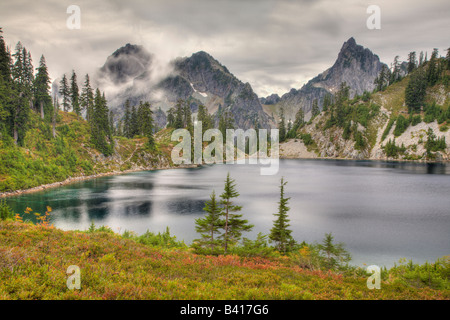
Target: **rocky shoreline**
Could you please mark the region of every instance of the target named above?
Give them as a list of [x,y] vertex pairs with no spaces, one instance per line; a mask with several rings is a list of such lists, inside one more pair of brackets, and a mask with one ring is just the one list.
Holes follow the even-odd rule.
[[117,175],[125,174],[134,172],[145,171],[160,170],[175,169],[192,168],[196,168],[200,166],[196,164],[191,165],[165,166],[158,167],[154,167],[142,168],[142,167],[130,169],[122,171],[114,171],[85,176],[74,177],[70,177],[63,181],[42,185],[28,189],[18,190],[7,192],[0,193],[0,198],[3,198],[13,196],[17,196],[23,194],[31,193],[59,187],[82,181],[94,179],[102,177]]

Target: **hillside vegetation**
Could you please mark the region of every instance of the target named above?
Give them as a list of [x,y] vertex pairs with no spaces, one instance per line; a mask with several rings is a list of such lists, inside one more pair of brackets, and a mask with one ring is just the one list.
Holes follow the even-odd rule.
[[73,113],[59,111],[56,128],[57,136],[53,139],[51,126],[41,119],[35,113],[31,113],[30,127],[27,132],[22,146],[15,145],[11,138],[7,137],[0,141],[0,192],[5,192],[32,188],[42,185],[65,181],[70,178],[90,176],[113,172],[118,173],[128,170],[150,169],[154,168],[167,167],[171,165],[170,150],[167,146],[168,140],[163,130],[155,137],[158,142],[161,136],[165,137],[164,143],[158,143],[156,149],[150,149],[146,143],[148,138],[136,136],[133,140],[123,137],[114,137],[114,144],[113,155],[105,156],[92,145],[90,128],[88,122]]
[[[434,66],[431,60],[417,67],[404,77],[398,77],[395,81],[387,82],[371,93],[367,92],[359,96],[349,97],[349,88],[343,83],[328,105],[323,105],[323,110],[307,122],[296,118],[293,127],[286,137],[303,140],[303,146],[290,143],[280,148],[288,150],[281,156],[295,153],[292,146],[299,149],[307,147],[309,151],[314,152],[314,157],[356,159],[445,161],[450,159],[450,150],[448,142],[450,141],[450,89],[449,85],[450,69],[445,70],[447,61],[442,58],[435,58],[434,63],[440,71],[435,73],[434,80],[430,80],[430,70]],[[309,153],[303,152],[304,157],[310,157]]]
[[[175,239],[167,237],[162,245],[155,245],[129,236],[116,234],[104,227],[85,231],[63,231],[42,224],[34,225],[17,221],[10,220],[0,222],[0,299],[237,299],[450,299],[450,290],[448,284],[449,260],[422,266],[404,264],[383,273],[381,290],[369,290],[366,285],[368,275],[361,269],[347,273],[301,268],[298,262],[302,252],[290,257],[268,258],[231,255],[209,256],[193,254],[190,249],[181,247],[171,248],[169,243]],[[80,268],[81,289],[68,290],[66,283],[68,278],[67,268],[73,264]]]

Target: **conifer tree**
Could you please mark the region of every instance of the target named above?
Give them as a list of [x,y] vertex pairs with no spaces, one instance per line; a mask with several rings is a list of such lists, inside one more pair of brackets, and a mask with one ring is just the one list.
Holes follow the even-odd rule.
[[296,132],[299,128],[303,126],[304,122],[304,112],[302,107],[300,107],[296,114],[293,126],[293,130]]
[[2,33],[2,29],[0,27],[0,137],[3,137],[3,135],[11,135],[7,133],[11,131],[11,124],[12,117],[10,116],[10,112],[12,109],[12,101],[11,99],[13,95],[12,90],[11,65],[11,57],[9,52],[4,41]]
[[124,117],[123,134],[126,138],[131,138],[131,107],[129,99],[127,99],[125,103],[125,113]]
[[417,52],[410,52],[408,56],[408,65],[407,69],[408,73],[410,73],[415,70],[417,66],[416,53]]
[[184,106],[183,108],[184,101],[180,99],[179,99],[175,107],[175,117],[173,125],[174,128],[177,129],[184,128],[185,126],[185,121],[184,123],[185,118],[184,113]]
[[213,125],[211,116],[210,116],[206,107],[202,105],[199,105],[198,110],[198,121],[201,121],[202,123],[202,137],[206,131],[213,128]]
[[136,108],[137,107],[133,105],[131,108],[130,120],[129,129],[129,138],[133,138],[134,136],[139,134],[139,130],[138,125],[139,121],[138,120],[138,116]]
[[68,81],[66,75],[64,74],[62,79],[60,83],[60,87],[59,92],[62,97],[62,103],[63,111],[65,112],[69,112],[70,104],[70,91]]
[[75,72],[76,71],[72,71],[71,81],[70,88],[70,98],[72,106],[72,110],[78,115],[81,116],[80,96],[79,89],[77,81],[77,76]]
[[328,109],[331,105],[332,103],[332,99],[330,94],[325,94],[323,104],[323,111],[328,111]]
[[0,76],[2,76],[5,82],[9,82],[11,78],[11,57],[6,45],[5,41],[4,41],[2,28],[0,26]]
[[428,64],[427,75],[427,80],[429,85],[431,86],[435,85],[439,78],[438,59],[438,49],[434,48],[432,55]]
[[90,83],[90,79],[88,74],[86,74],[84,84],[80,98],[81,111],[85,112],[86,116],[86,120],[89,122],[91,119],[93,115],[94,103],[94,93]]
[[239,193],[236,191],[236,187],[235,180],[231,178],[229,172],[225,181],[224,192],[220,196],[221,200],[220,203],[223,207],[223,214],[225,219],[224,228],[224,232],[221,236],[223,241],[224,249],[224,253],[226,254],[230,245],[236,244],[240,239],[242,235],[242,232],[249,231],[253,228],[253,225],[248,224],[248,220],[242,219],[242,214],[234,213],[242,210],[242,206],[234,205],[233,203],[233,199],[238,197]]
[[20,42],[16,45],[16,51],[14,55],[15,62],[12,67],[13,90],[12,94],[13,96],[10,107],[10,122],[13,133],[14,142],[20,145],[22,144],[26,129],[27,123],[29,119],[29,113],[32,106],[32,86],[33,78],[32,71],[31,57],[24,47],[23,48]]
[[[93,116],[90,122],[91,130],[91,136],[92,142],[97,150],[101,152],[106,156],[111,155],[113,151],[113,147],[111,129],[109,125],[109,112],[104,94],[102,95],[99,89],[97,89],[95,94],[94,103],[94,109]],[[108,143],[107,138],[110,142]]]
[[274,222],[273,228],[271,230],[269,237],[276,244],[275,246],[278,251],[282,253],[285,253],[292,250],[295,244],[295,241],[291,235],[292,231],[288,229],[290,225],[289,226],[288,212],[290,208],[287,206],[290,198],[286,198],[284,195],[284,188],[287,183],[282,177],[280,187],[280,199],[278,203],[278,213],[274,214],[277,218]]
[[318,100],[316,99],[314,99],[312,105],[312,118],[314,118],[318,115],[320,114],[320,110],[318,104]]
[[51,83],[46,64],[45,57],[41,55],[39,66],[37,69],[37,73],[34,82],[34,98],[35,108],[39,109],[41,118],[44,119],[45,115],[47,115],[47,120],[51,120],[53,111],[52,100],[50,94],[50,83]]
[[169,109],[167,113],[167,127],[173,128],[175,123],[175,110],[173,107]]
[[392,64],[392,71],[390,77],[389,84],[392,84],[400,80],[400,70],[399,55],[395,56],[394,60]]
[[450,46],[447,50],[446,61],[446,69],[449,70],[450,70]]
[[210,200],[205,203],[205,207],[203,209],[207,214],[204,218],[200,218],[196,219],[196,231],[201,234],[201,239],[194,240],[196,251],[205,251],[210,254],[215,254],[220,252],[220,247],[222,246],[222,242],[219,238],[215,236],[220,234],[220,231],[224,226],[225,221],[221,218],[224,210],[220,207],[218,201],[217,203],[215,192],[213,191],[210,197]]
[[339,243],[335,244],[334,242],[334,238],[330,232],[329,234],[325,234],[325,238],[324,238],[322,243],[318,245],[318,247],[324,266],[328,269],[335,269],[341,267],[343,263],[347,263],[351,260],[351,256],[345,249],[343,244]]
[[284,112],[283,108],[281,108],[280,113],[280,118],[278,123],[279,135],[279,141],[281,142],[285,141],[286,137],[286,128]]
[[425,96],[426,94],[427,78],[423,69],[424,68],[419,68],[414,72],[412,73],[406,88],[405,91],[405,103],[408,108],[409,112],[420,112],[420,109],[424,102]]
[[226,130],[229,129],[234,129],[234,120],[230,112],[229,111],[225,111],[220,114],[219,123],[219,128],[218,128],[222,134],[224,138],[225,140],[226,138]]
[[151,148],[155,147],[155,140],[153,134],[154,128],[153,113],[149,102],[147,102],[143,103],[141,100],[138,110],[139,118],[139,134],[144,136],[148,138],[147,146]]

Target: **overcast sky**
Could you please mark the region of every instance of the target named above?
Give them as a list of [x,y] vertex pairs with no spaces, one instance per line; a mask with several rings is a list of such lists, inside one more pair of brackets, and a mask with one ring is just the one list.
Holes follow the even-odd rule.
[[[242,81],[249,82],[259,96],[266,96],[271,93],[283,94],[293,88],[299,88],[306,82],[332,65],[343,43],[352,36],[360,44],[378,54],[382,61],[389,64],[397,54],[405,61],[410,51],[428,51],[429,56],[433,48],[439,48],[440,54],[445,56],[445,51],[450,45],[450,0],[408,0],[393,1],[369,0],[284,0],[280,1],[258,0],[108,0],[85,1],[49,0],[30,1],[20,0],[0,0],[0,22],[7,44],[13,48],[19,39],[31,53],[36,67],[40,56],[44,53],[52,77],[58,77],[74,69],[81,78],[84,73],[93,73],[104,64],[107,56],[126,43],[141,44],[157,56],[159,62],[165,63],[178,56],[187,56],[204,49],[223,64]],[[81,30],[69,30],[65,21],[71,16],[65,12],[70,4],[78,5],[81,10]],[[368,5],[378,5],[381,10],[381,30],[369,30],[365,24],[370,15],[366,12]]]

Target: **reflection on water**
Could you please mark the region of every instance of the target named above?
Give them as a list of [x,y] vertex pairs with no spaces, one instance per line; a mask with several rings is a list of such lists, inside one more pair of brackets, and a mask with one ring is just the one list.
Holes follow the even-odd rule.
[[278,176],[260,176],[259,166],[245,165],[216,165],[193,169],[178,169],[141,172],[95,179],[41,192],[9,198],[8,202],[16,212],[23,212],[27,206],[38,212],[45,212],[45,206],[52,206],[51,222],[58,228],[86,230],[92,222],[110,227],[115,231],[132,230],[139,234],[149,230],[157,232],[162,231],[168,226],[173,234],[189,243],[199,236],[195,233],[195,219],[204,215],[203,208],[213,189],[219,196],[223,189],[223,183],[228,172],[236,181],[240,196],[235,203],[243,206],[243,216],[255,225],[254,230],[244,236],[254,239],[259,232],[269,233],[278,206],[279,180],[283,175],[287,181],[286,196],[291,198],[289,202],[291,225],[294,237],[299,241],[320,242],[326,232],[332,232],[336,240],[344,242],[351,253],[355,264],[374,264],[390,266],[401,257],[412,258],[418,262],[435,259],[450,253],[450,196],[450,166],[443,164],[422,164],[401,162],[323,160],[281,160]]

